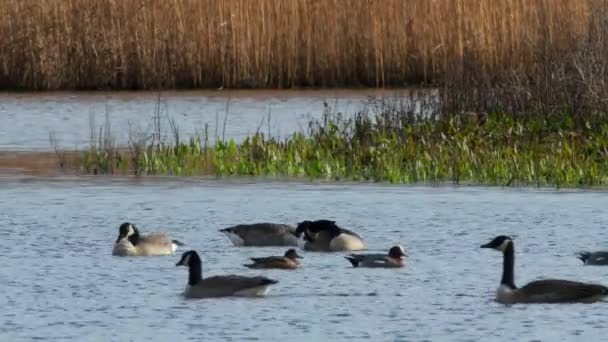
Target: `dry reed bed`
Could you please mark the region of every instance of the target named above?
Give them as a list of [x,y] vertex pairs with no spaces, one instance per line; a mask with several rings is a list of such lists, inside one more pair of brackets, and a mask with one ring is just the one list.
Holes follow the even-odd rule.
[[535,67],[540,51],[571,51],[593,34],[591,14],[606,7],[605,0],[508,0],[494,1],[472,0],[367,0],[199,0],[170,1],[160,0],[0,0],[0,89],[138,89],[163,88],[345,86],[396,86],[462,79],[473,70],[488,81],[501,77],[503,70],[525,71]]

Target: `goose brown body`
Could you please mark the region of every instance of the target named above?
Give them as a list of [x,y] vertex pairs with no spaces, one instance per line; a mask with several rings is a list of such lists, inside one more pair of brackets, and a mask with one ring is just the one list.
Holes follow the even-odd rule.
[[207,298],[233,296],[262,296],[266,294],[269,286],[278,283],[275,280],[260,276],[253,277],[237,275],[225,275],[202,278],[202,262],[197,252],[193,250],[184,252],[176,266],[184,266],[188,267],[188,282],[184,291],[184,296],[190,298]]
[[481,246],[481,248],[491,248],[503,252],[503,272],[500,284],[496,292],[496,300],[501,303],[505,304],[528,303],[570,303],[574,302],[587,303],[598,301],[608,296],[608,288],[602,285],[586,283],[575,281],[555,279],[536,280],[518,289],[514,282],[514,245],[512,239],[507,236],[497,236],[490,242]]
[[243,265],[249,268],[256,269],[296,269],[300,267],[300,262],[297,260],[302,258],[294,249],[290,249],[282,256],[258,257],[249,258],[254,262],[251,264]]
[[295,227],[286,224],[268,223],[256,223],[254,224],[243,224],[221,229],[220,232],[224,233],[231,241],[236,246],[298,246],[299,239],[295,234]]
[[165,255],[173,255],[175,252],[178,246],[183,245],[182,243],[176,240],[170,240],[168,236],[164,233],[154,233],[144,236],[140,234],[138,228],[128,222],[124,222],[119,228],[119,235],[115,243],[113,250],[113,255],[122,256],[142,256]]

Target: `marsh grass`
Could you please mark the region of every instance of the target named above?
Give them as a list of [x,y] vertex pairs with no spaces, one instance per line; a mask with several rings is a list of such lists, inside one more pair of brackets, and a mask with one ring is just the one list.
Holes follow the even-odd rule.
[[550,66],[548,57],[560,62],[576,52],[583,52],[583,42],[604,40],[605,22],[596,20],[605,12],[606,4],[604,0],[504,0],[498,1],[464,0],[431,1],[427,0],[256,0],[212,0],[190,1],[139,0],[127,1],[105,0],[2,0],[0,8],[0,89],[82,89],[235,88],[342,87],[346,86],[401,87],[407,84],[443,84],[444,79],[451,82],[464,82],[473,71],[483,83],[505,80],[511,77],[524,78],[528,74]]
[[550,119],[533,116],[519,118],[497,113],[488,113],[481,121],[479,116],[455,115],[448,119],[425,117],[395,102],[377,101],[366,110],[349,117],[335,112],[327,105],[321,120],[310,120],[307,132],[297,132],[284,139],[278,139],[258,131],[240,143],[220,138],[211,146],[207,135],[191,137],[188,141],[178,140],[175,127],[172,139],[143,141],[127,150],[118,150],[104,139],[95,139],[103,148],[93,146],[84,159],[98,171],[151,175],[192,175],[290,177],[309,179],[346,180],[400,183],[452,184],[478,184],[508,186],[551,186],[560,187],[605,186],[608,181],[608,123],[603,121],[589,121],[581,127],[577,126],[570,115]]

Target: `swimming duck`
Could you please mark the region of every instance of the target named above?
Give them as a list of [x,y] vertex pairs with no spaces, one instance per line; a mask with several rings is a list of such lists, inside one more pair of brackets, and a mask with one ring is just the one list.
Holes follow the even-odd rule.
[[188,282],[184,292],[184,296],[190,298],[208,298],[215,297],[236,296],[255,297],[265,295],[268,290],[268,286],[278,283],[278,281],[264,277],[258,276],[252,277],[236,275],[227,275],[202,278],[202,263],[197,251],[191,250],[184,252],[180,260],[175,266],[184,266],[188,267],[189,273]]
[[296,269],[301,265],[297,259],[303,258],[299,255],[298,255],[295,249],[290,249],[282,256],[258,257],[250,258],[254,263],[250,264],[243,265],[249,268],[256,269]]
[[606,251],[599,251],[597,252],[584,252],[578,253],[578,257],[584,264],[585,265],[608,265],[608,252]]
[[514,280],[514,244],[511,238],[507,236],[502,235],[496,237],[491,241],[481,246],[481,248],[491,248],[503,252],[503,272],[501,281],[496,293],[496,300],[500,303],[506,304],[525,303],[558,303],[581,302],[589,303],[600,300],[608,295],[608,287],[596,284],[592,284],[566,280],[562,280],[550,279],[533,281],[520,288],[516,287]]
[[336,225],[335,221],[325,220],[319,220],[315,221],[304,221],[298,224],[295,234],[299,237],[303,234],[305,242],[304,249],[314,251],[354,251],[367,249],[365,244],[360,236],[350,230],[342,228]]
[[299,239],[295,234],[295,227],[286,224],[268,223],[255,223],[253,224],[243,224],[221,229],[220,232],[224,233],[232,242],[236,246],[298,246]]
[[390,268],[396,268],[403,267],[405,263],[402,257],[407,256],[402,246],[397,245],[390,248],[388,254],[351,254],[345,257],[354,267]]
[[113,251],[113,255],[124,256],[141,256],[164,255],[173,255],[176,251],[178,246],[183,246],[183,244],[177,240],[170,240],[165,233],[155,233],[145,236],[141,236],[136,226],[128,222],[125,222],[119,226],[119,235],[115,243]]

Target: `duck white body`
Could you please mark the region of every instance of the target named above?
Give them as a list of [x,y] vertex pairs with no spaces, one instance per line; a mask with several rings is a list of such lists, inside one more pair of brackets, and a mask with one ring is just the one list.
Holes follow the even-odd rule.
[[354,267],[384,268],[399,268],[404,266],[405,264],[403,257],[407,256],[404,250],[401,246],[397,245],[392,247],[387,254],[351,254],[345,257]]

